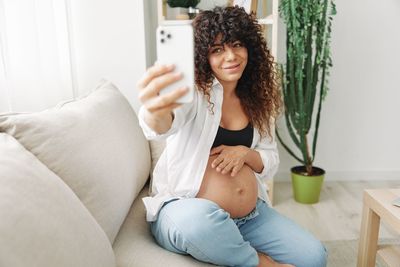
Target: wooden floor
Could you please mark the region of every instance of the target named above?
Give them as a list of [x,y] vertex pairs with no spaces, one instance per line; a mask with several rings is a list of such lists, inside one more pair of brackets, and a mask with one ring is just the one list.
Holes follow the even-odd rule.
[[[315,235],[319,239],[323,241],[336,240],[347,240],[358,239],[361,221],[362,205],[362,197],[364,189],[380,188],[400,188],[400,181],[373,181],[351,182],[344,182],[340,181],[334,182],[325,182],[321,194],[319,203],[310,205],[298,203],[294,201],[290,182],[274,182],[274,206],[280,213],[285,215],[298,223]],[[381,224],[380,238],[400,238],[400,235],[384,225]]]

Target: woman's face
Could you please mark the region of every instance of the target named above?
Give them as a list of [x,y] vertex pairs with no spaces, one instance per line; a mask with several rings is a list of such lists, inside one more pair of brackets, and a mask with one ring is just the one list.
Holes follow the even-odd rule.
[[208,59],[213,73],[216,78],[221,82],[236,82],[240,79],[245,68],[247,64],[248,56],[247,48],[239,41],[234,41],[233,43],[229,43],[221,44],[221,35],[218,35],[214,43],[209,50]]

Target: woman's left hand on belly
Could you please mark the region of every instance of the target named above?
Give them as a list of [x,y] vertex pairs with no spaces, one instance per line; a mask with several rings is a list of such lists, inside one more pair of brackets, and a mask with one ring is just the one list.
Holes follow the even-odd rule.
[[210,156],[214,155],[218,155],[216,159],[215,158],[211,164],[211,167],[216,169],[217,172],[221,172],[222,174],[226,174],[230,172],[232,177],[236,175],[242,168],[245,163],[245,159],[250,150],[248,147],[240,145],[236,146],[231,146],[221,145],[210,150]]

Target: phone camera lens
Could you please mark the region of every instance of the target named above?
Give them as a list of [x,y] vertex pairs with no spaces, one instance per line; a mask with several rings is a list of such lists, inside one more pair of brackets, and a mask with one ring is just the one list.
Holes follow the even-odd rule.
[[162,35],[164,35],[165,32],[163,31],[165,30],[161,30],[160,33]]
[[162,44],[163,42],[164,44],[165,40],[163,38],[160,40]]
[[171,34],[167,34],[167,38],[171,39],[169,38],[171,38]]

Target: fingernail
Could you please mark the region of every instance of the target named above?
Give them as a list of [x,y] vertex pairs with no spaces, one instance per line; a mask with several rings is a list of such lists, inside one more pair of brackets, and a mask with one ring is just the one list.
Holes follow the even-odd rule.
[[219,172],[220,172],[220,168],[215,169]]

